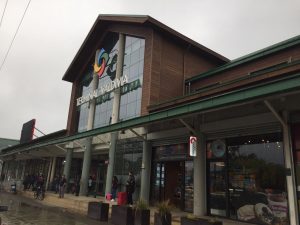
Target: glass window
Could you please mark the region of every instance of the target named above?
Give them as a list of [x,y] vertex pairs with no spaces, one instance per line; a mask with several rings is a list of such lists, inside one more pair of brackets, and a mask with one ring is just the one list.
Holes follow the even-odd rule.
[[[286,188],[283,146],[281,140],[273,137],[269,137],[253,138],[249,137],[248,140],[244,140],[244,143],[238,143],[228,146],[229,168],[229,176],[230,202],[232,209],[231,215],[239,220],[248,221],[255,221],[262,224],[274,222],[277,224],[286,224],[288,219],[288,208]],[[253,212],[252,216],[245,216],[244,211],[249,208],[249,205],[253,206]]]
[[[143,72],[144,60],[144,50],[145,40],[129,36],[126,36],[125,43],[124,69],[122,74],[128,76],[128,83],[120,89],[123,90],[121,95],[119,119],[124,120],[135,117],[140,116],[141,112],[141,96]],[[101,49],[102,47],[108,55],[108,62],[103,73],[99,78],[98,89],[99,90],[107,84],[114,80],[116,69],[116,62],[118,50],[118,33],[109,33],[101,45]],[[113,102],[113,92],[102,94],[96,98],[96,107],[94,121],[94,128],[105,126],[110,124],[111,120],[111,114]],[[83,77],[81,83],[81,87],[80,91],[77,95],[78,97],[85,96],[92,92],[92,85],[91,85],[93,74],[93,66],[89,66],[86,71],[87,71]],[[87,102],[79,106],[77,110],[79,115],[78,128],[79,133],[87,129],[88,112],[89,110]],[[92,61],[89,65],[93,65]]]
[[119,162],[114,164],[114,173],[118,178],[120,185],[120,191],[125,191],[126,182],[128,178],[128,175],[129,171],[132,171],[135,177],[136,183],[136,189],[135,194],[138,195],[139,193],[141,175],[142,157],[142,151],[143,145],[141,140],[134,138],[133,139],[119,140],[118,139],[115,158],[116,162]]
[[124,67],[123,74],[128,76],[129,80],[129,83],[127,87],[127,91],[121,95],[120,109],[119,118],[120,120],[124,120],[136,117],[141,115],[141,110],[142,82],[143,78],[144,58],[144,50],[145,40],[143,39],[127,36],[126,37],[126,47],[125,52]]
[[194,183],[193,176],[194,178],[193,167],[193,161],[186,161],[185,164],[185,207],[184,207],[186,211],[188,211],[192,212],[193,210],[193,197],[194,199],[193,190]]
[[139,50],[135,50],[137,51],[131,53],[131,64],[137,63],[139,61],[140,57],[139,58],[140,54]]

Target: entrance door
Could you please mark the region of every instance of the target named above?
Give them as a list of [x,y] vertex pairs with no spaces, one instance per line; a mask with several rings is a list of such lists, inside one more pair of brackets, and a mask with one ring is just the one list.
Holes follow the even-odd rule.
[[166,162],[165,165],[165,171],[167,176],[165,176],[165,199],[170,199],[170,203],[174,205],[178,208],[183,209],[184,207],[184,162]]
[[185,183],[184,175],[185,173],[185,165],[184,161],[171,161],[169,162],[160,162],[156,163],[156,166],[154,175],[153,200],[156,201],[161,201],[169,199],[171,204],[175,205],[177,208],[184,209],[184,197],[185,189],[184,191]]
[[226,210],[228,201],[227,202],[226,174],[225,167],[225,163],[221,161],[215,161],[213,162],[208,162],[208,167],[209,175],[208,177],[209,181],[208,192],[209,194],[208,199],[210,214],[212,215],[227,216]]
[[98,195],[104,196],[105,194],[106,175],[107,173],[107,165],[103,162],[99,163],[98,165],[96,179],[96,191]]

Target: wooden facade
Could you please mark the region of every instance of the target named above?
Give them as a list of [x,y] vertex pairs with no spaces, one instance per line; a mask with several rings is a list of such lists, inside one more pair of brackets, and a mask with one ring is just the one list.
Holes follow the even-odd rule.
[[289,76],[300,72],[300,44],[297,38],[287,43],[284,42],[275,46],[271,46],[265,50],[264,49],[260,51],[240,58],[224,65],[211,70],[207,72],[201,73],[197,76],[191,77],[185,80],[186,89],[186,94],[173,101],[163,102],[149,106],[149,111],[152,112],[158,111],[190,102],[225,93],[242,88],[250,87],[254,85],[259,85]]
[[160,102],[169,101],[179,96],[184,95],[185,89],[185,79],[226,63],[227,59],[196,43],[155,20],[149,16],[141,17],[100,16],[92,28],[89,34],[67,71],[63,79],[73,83],[67,127],[69,135],[76,132],[78,116],[76,109],[76,99],[78,96],[78,87],[80,78],[88,66],[93,63],[96,50],[101,48],[102,41],[109,32],[121,33],[145,39],[144,72],[143,76],[142,97],[141,115],[147,115],[149,112],[149,106]]

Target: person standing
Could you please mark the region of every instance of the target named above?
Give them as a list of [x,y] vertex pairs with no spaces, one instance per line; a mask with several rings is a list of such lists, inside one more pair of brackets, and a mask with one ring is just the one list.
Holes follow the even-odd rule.
[[80,188],[80,178],[78,177],[75,182],[75,195],[78,196],[79,196]]
[[91,192],[93,183],[93,181],[92,176],[90,176],[88,180],[88,191],[87,195],[88,197]]
[[23,182],[24,187],[24,191],[26,191],[27,190],[29,185],[30,185],[30,175],[28,174],[26,174],[26,176]]
[[135,189],[135,178],[132,172],[130,170],[128,179],[126,183],[127,200],[127,204],[131,205],[133,204],[132,195],[134,193]]
[[64,198],[64,194],[66,185],[66,180],[65,175],[63,175],[60,180],[59,183],[59,198]]
[[118,178],[115,176],[113,176],[112,183],[112,191],[111,195],[112,193],[112,197],[111,201],[115,201],[117,189],[118,187]]
[[59,187],[60,177],[56,175],[53,181],[53,188],[56,195],[59,191]]

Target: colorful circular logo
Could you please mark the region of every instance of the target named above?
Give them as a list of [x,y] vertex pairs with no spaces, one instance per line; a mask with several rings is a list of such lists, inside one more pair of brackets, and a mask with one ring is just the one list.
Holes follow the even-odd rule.
[[96,58],[94,66],[94,73],[98,74],[99,78],[103,75],[104,72],[109,59],[109,57],[105,50],[102,48],[99,53],[97,57],[96,55]]

